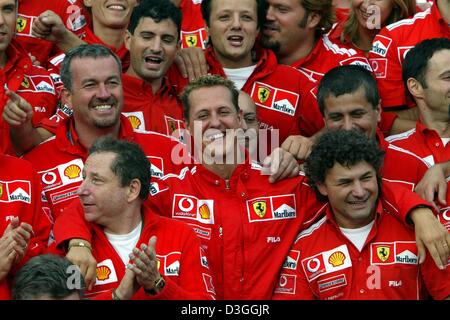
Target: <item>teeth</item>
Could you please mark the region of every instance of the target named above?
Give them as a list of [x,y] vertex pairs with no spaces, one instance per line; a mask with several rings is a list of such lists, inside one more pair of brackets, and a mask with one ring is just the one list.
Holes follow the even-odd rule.
[[156,58],[149,57],[145,58],[146,63],[147,62],[152,62],[159,63],[163,60],[160,58]]
[[125,7],[121,5],[112,5],[107,7],[110,9],[119,10],[125,10]]
[[97,110],[107,110],[112,108],[112,106],[110,105],[97,105],[99,106],[95,106],[94,109]]

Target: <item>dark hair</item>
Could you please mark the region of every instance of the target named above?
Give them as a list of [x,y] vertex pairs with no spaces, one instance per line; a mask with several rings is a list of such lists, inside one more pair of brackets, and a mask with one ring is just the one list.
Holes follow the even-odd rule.
[[321,80],[319,86],[318,85],[317,99],[320,111],[324,116],[325,104],[324,105],[325,99],[331,96],[337,97],[346,94],[350,94],[356,92],[360,87],[364,88],[366,100],[376,109],[379,103],[380,99],[376,82],[371,73],[363,67],[356,65],[345,65],[336,67],[328,71]]
[[151,168],[149,161],[139,145],[125,140],[118,140],[108,135],[97,139],[89,149],[89,154],[98,153],[111,152],[116,154],[116,157],[110,167],[111,171],[117,176],[118,176],[122,187],[129,185],[133,179],[138,179],[141,184],[141,189],[139,195],[139,197],[143,200],[147,199],[150,190]]
[[12,291],[12,297],[16,300],[28,300],[37,299],[41,297],[47,296],[54,299],[62,299],[74,293],[78,293],[81,299],[83,297],[85,286],[84,278],[78,268],[66,258],[51,254],[44,254],[32,258],[23,266],[15,276]]
[[235,106],[236,111],[240,111],[238,102],[239,92],[232,81],[217,75],[206,75],[198,78],[192,81],[186,86],[181,95],[182,105],[183,103],[184,118],[188,120],[189,118],[189,109],[190,111],[189,96],[192,91],[200,88],[209,87],[223,86],[229,90],[233,105]]
[[373,166],[377,173],[379,185],[381,185],[380,170],[383,162],[384,152],[380,149],[376,140],[368,138],[361,132],[354,130],[335,130],[328,131],[321,136],[313,147],[311,153],[305,161],[305,172],[311,186],[315,190],[317,198],[321,201],[325,201],[328,199],[320,193],[317,186],[325,181],[328,171],[337,163],[343,166],[352,166],[364,161]]
[[[267,4],[265,0],[254,0],[256,1],[257,9],[257,25],[260,31],[265,22]],[[213,0],[203,0],[201,3],[201,10],[203,18],[205,21],[207,26],[210,26],[210,19],[212,3]]]
[[407,53],[402,66],[402,76],[406,91],[410,94],[408,89],[407,82],[409,78],[413,78],[417,80],[424,88],[427,88],[427,84],[425,78],[425,74],[427,70],[428,64],[429,61],[436,52],[443,50],[450,50],[450,39],[446,38],[434,38],[425,40],[419,43],[414,47]]
[[177,34],[180,35],[181,29],[182,14],[179,8],[174,5],[170,0],[142,0],[139,5],[135,7],[130,18],[130,22],[128,26],[128,31],[133,34],[141,19],[146,18],[150,18],[158,23],[163,20],[169,19],[173,21],[177,28]]
[[116,61],[118,66],[118,70],[121,75],[122,71],[122,66],[121,61],[113,51],[107,47],[103,45],[95,44],[84,44],[77,47],[73,48],[67,52],[61,65],[61,69],[60,73],[61,77],[61,81],[63,82],[64,86],[68,91],[72,91],[72,80],[71,63],[74,58],[93,58],[95,59],[100,57],[105,58],[112,56]]

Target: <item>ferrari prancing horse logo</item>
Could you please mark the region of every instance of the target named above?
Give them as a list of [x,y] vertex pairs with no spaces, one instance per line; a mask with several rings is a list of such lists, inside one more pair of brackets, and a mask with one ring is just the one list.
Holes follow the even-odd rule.
[[253,208],[256,214],[261,218],[266,214],[267,208],[266,201],[258,201],[253,203]]
[[387,260],[388,260],[390,253],[390,247],[386,246],[380,246],[376,248],[377,255],[379,259],[383,262],[384,262]]
[[265,87],[259,87],[258,90],[258,98],[261,103],[263,103],[267,101],[269,99],[270,95],[271,92],[269,88]]
[[22,32],[25,28],[27,24],[27,20],[21,17],[18,17],[16,21],[16,28],[18,32]]

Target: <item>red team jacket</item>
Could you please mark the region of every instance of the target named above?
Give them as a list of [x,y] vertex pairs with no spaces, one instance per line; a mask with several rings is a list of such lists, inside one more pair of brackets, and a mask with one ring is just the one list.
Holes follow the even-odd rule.
[[[175,300],[214,299],[215,295],[212,279],[208,269],[208,262],[199,241],[192,230],[184,224],[177,221],[160,216],[154,213],[147,207],[143,207],[143,226],[136,248],[143,244],[148,244],[149,239],[153,236],[157,236],[156,253],[159,264],[159,271],[165,280],[165,287],[161,292],[154,296],[146,294],[142,288],[134,295],[132,299],[154,299]],[[97,261],[96,282],[92,290],[86,292],[87,298],[110,300],[112,295],[111,291],[118,286],[125,273],[125,266],[122,260],[108,240],[101,227],[95,224],[91,224],[93,229],[92,246],[94,257]]]
[[[15,40],[12,40],[6,51],[8,59],[4,68],[0,70],[0,114],[2,114],[8,98],[5,94],[6,88],[15,92],[26,100],[33,108],[33,124],[38,123],[41,119],[46,118],[54,114],[57,103],[57,98],[54,84],[49,72],[43,68],[34,66],[26,52],[19,46]],[[0,116],[0,153],[13,153],[9,135],[9,126]]]
[[[211,273],[213,277],[218,299],[270,299],[282,264],[297,233],[322,213],[325,205],[318,202],[312,189],[308,186],[304,176],[283,180],[275,184],[269,184],[267,177],[261,175],[261,167],[247,163],[238,166],[229,180],[223,180],[200,165],[183,169],[179,175],[169,175],[156,182],[152,188],[150,202],[154,209],[163,215],[188,223],[194,230],[205,249]],[[72,238],[91,239],[90,231],[80,213],[79,203],[74,203],[58,218],[54,229],[56,246]],[[415,194],[403,188],[397,188],[398,184],[384,181],[383,199],[395,204],[397,213],[402,220],[410,210],[418,205],[430,205]]]
[[77,35],[83,37],[87,27],[85,11],[81,0],[59,0],[45,1],[23,0],[19,0],[18,13],[16,24],[16,30],[17,40],[27,52],[31,53],[40,62],[41,66],[46,67],[48,58],[59,51],[53,43],[49,41],[34,37],[32,34],[32,25],[40,14],[47,10],[51,10],[60,16],[65,26]]
[[[134,130],[138,132],[153,131],[172,136],[184,128],[183,119],[183,112],[180,99],[179,101],[177,94],[166,78],[164,79],[161,88],[154,94],[153,94],[151,85],[139,78],[125,74],[122,74],[122,80],[125,104],[122,112],[131,122]],[[179,138],[177,135],[173,137]]]
[[[85,161],[87,157],[87,150],[79,143],[73,124],[72,118],[60,125],[55,136],[42,143],[23,156],[32,163],[40,176],[43,186],[43,199],[45,199],[44,206],[48,208],[54,218],[58,216],[64,207],[68,205],[74,198],[77,198],[77,190],[82,181],[82,177],[81,172]],[[171,151],[174,146],[178,145],[177,141],[166,136],[154,132],[142,133],[133,132],[130,122],[122,115],[119,138],[128,140],[139,144],[151,162],[152,166],[152,177],[159,178],[168,173],[178,172],[183,166],[172,163]]]
[[406,54],[410,49],[423,40],[431,38],[442,37],[450,38],[450,29],[447,23],[442,17],[435,2],[432,7],[422,12],[418,13],[411,18],[402,20],[387,26],[380,31],[375,38],[373,42],[373,47],[369,54],[369,59],[373,70],[376,77],[383,108],[386,108],[405,105],[416,105],[409,99],[407,99],[406,90],[403,84],[401,68]]
[[361,253],[341,231],[334,218],[330,208],[327,209],[327,215],[309,228],[300,233],[288,255],[281,271],[277,287],[274,292],[274,299],[287,299],[291,300],[306,299],[335,300],[339,299],[348,300],[370,300],[375,299],[394,300],[416,300],[425,298],[425,287],[434,299],[444,299],[450,295],[450,265],[443,271],[438,269],[428,254],[423,265],[418,264],[419,258],[413,229],[408,228],[397,219],[393,217],[391,208],[378,203],[375,221],[363,247]]
[[415,128],[400,134],[390,136],[386,138],[392,144],[407,150],[415,154],[426,162],[431,166],[437,163],[445,162],[450,160],[450,144],[444,145],[439,135],[436,131],[425,126],[418,120]]
[[[269,299],[273,290],[277,275],[296,233],[323,212],[324,205],[318,202],[314,192],[308,185],[304,176],[280,181],[275,184],[270,184],[266,176],[261,175],[261,169],[258,165],[243,164],[238,166],[230,179],[225,181],[201,166],[194,167],[190,171],[186,169],[178,176],[169,175],[158,182],[160,191],[151,198],[153,205],[163,214],[190,224],[206,248],[208,259],[215,282],[219,299]],[[411,206],[416,200],[423,203],[416,195],[399,190],[391,191],[385,195],[403,208]],[[409,200],[400,198],[398,193],[403,193]]]
[[[37,174],[28,161],[5,155],[0,155],[0,238],[13,217],[18,217],[20,222],[25,222],[30,224],[33,228],[34,234],[28,245],[28,250],[24,258],[18,265],[14,265],[10,274],[14,274],[16,270],[32,257],[44,253],[50,233],[51,226],[49,218],[45,214],[41,206],[41,185]],[[0,300],[9,299],[10,295],[9,282],[10,278],[7,277],[0,281]]]

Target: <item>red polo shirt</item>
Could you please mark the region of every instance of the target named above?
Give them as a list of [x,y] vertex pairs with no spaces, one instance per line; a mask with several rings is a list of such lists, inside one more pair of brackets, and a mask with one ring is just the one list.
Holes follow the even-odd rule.
[[394,145],[410,151],[421,158],[431,166],[437,163],[445,162],[450,160],[450,144],[445,145],[439,135],[436,131],[428,128],[419,121],[417,121],[416,128],[400,134],[389,136],[386,140]]

